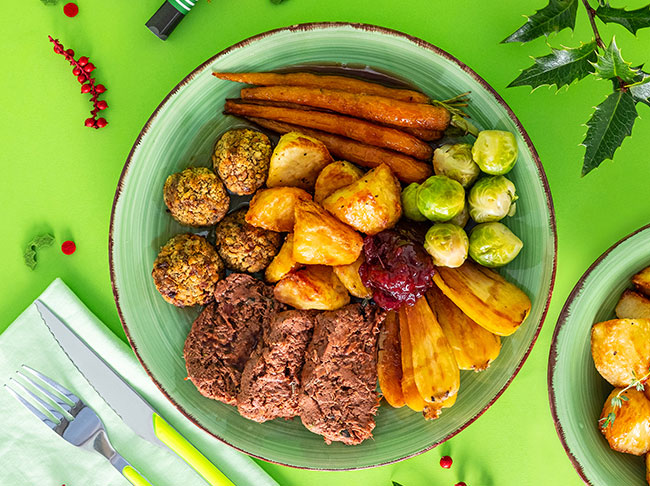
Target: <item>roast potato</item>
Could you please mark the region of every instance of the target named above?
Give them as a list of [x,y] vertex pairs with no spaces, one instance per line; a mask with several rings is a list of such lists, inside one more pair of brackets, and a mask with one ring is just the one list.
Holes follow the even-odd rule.
[[[623,388],[615,388],[605,402],[601,416],[601,430],[612,450],[637,455],[641,455],[650,451],[650,402],[643,393],[632,388],[621,394],[628,399],[622,399],[621,407],[614,408],[611,401]],[[615,413],[615,419],[606,425],[605,419],[611,412]]]
[[359,268],[365,260],[364,256],[362,253],[357,260],[350,264],[337,266],[333,267],[335,273],[343,284],[352,295],[359,298],[368,298],[372,297],[372,291],[363,285],[359,272]]
[[347,291],[335,275],[331,267],[317,265],[319,266],[310,266],[288,274],[275,285],[274,296],[278,301],[300,309],[336,310],[350,302],[350,297]]
[[345,265],[353,263],[360,256],[363,245],[363,240],[360,234],[328,213],[319,205],[311,201],[298,201],[295,207],[295,216],[293,250],[294,259],[298,262],[306,264],[339,265]]
[[499,274],[470,260],[467,260],[458,268],[438,267],[434,277],[434,281],[444,294],[456,304],[464,314],[491,333],[501,336],[505,336],[513,334],[525,320],[531,310],[531,301],[523,291],[513,284],[507,281]]
[[500,337],[491,333],[477,324],[468,317],[448,298],[435,285],[427,292],[426,296],[431,308],[434,312],[443,332],[453,351],[460,370],[468,370],[481,371],[487,369],[491,363],[499,354],[501,346]]
[[402,379],[402,374],[400,334],[398,316],[396,312],[389,311],[382,325],[379,336],[378,345],[377,371],[379,384],[384,398],[393,407],[399,408],[405,405],[404,396],[401,383]]
[[246,214],[246,222],[254,226],[278,232],[293,232],[295,205],[298,200],[311,201],[311,195],[302,189],[294,187],[275,187],[258,191],[250,202],[249,208]]
[[281,137],[271,156],[267,183],[267,187],[292,186],[308,190],[313,190],[317,177],[322,169],[333,161],[332,157],[324,144],[316,139],[297,132],[289,132]]
[[293,234],[288,234],[280,250],[266,269],[265,274],[266,280],[271,283],[277,282],[290,272],[304,266],[293,259]]
[[332,193],[341,188],[351,184],[363,176],[363,171],[351,163],[346,161],[337,161],[326,166],[320,173],[315,183],[314,196],[314,201],[320,203]]
[[620,319],[629,318],[633,319],[637,318],[650,319],[650,299],[637,292],[630,290],[626,290],[622,295],[616,307],[616,316]]
[[367,172],[363,177],[353,183],[334,192],[323,201],[323,207],[339,219],[361,232],[372,235],[394,226],[402,215],[401,196],[401,187],[398,180],[387,165],[383,164]]
[[404,400],[407,406],[414,411],[423,411],[426,404],[419,392],[415,381],[412,354],[411,338],[406,317],[402,307],[398,315],[400,337],[402,376],[401,383]]
[[404,306],[399,309],[399,321],[405,320],[409,331],[414,379],[419,392],[424,401],[436,404],[440,404],[457,393],[460,385],[460,377],[459,368],[451,348],[436,318],[425,297],[420,297],[413,306]]
[[638,290],[647,296],[650,296],[650,267],[648,267],[643,270],[637,274],[632,277],[632,281]]
[[594,362],[597,369],[604,379],[616,387],[626,387],[635,379],[634,372],[638,378],[647,374],[650,366],[650,319],[615,319],[595,324],[592,328],[591,337],[591,349]]

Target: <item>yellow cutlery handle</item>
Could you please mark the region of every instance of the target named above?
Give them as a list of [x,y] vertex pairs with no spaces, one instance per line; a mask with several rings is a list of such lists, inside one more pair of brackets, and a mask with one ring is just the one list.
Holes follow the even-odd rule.
[[122,471],[123,476],[134,486],[152,486],[136,469],[129,465],[124,467]]
[[174,452],[179,456],[208,482],[211,486],[236,486],[227,477],[170,425],[166,421],[156,414],[153,417],[154,431],[157,437]]

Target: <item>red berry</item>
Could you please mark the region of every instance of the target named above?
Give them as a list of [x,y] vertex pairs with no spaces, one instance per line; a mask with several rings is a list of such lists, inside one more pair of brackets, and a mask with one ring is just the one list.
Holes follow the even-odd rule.
[[70,49],[68,49],[65,51],[70,57],[74,57],[74,50]]
[[106,91],[106,87],[104,85],[100,84],[99,84],[97,85],[96,85],[95,89],[98,94],[104,93]]
[[101,100],[96,103],[96,108],[100,110],[103,110],[107,109],[108,106],[106,102],[107,101]]
[[467,486],[465,482],[459,482],[454,485],[455,486]]
[[92,72],[95,68],[95,66],[91,63],[87,63],[83,68],[86,73],[88,73]]
[[83,56],[79,58],[77,62],[78,62],[79,66],[85,66],[89,61],[88,57]]
[[92,127],[95,125],[95,121],[94,118],[87,118],[84,123],[86,127]]
[[80,74],[77,78],[78,82],[84,84],[87,78],[84,74]]
[[107,121],[103,118],[99,118],[96,122],[96,124],[95,124],[97,128],[102,128],[106,126],[107,125]]
[[63,8],[64,14],[69,17],[73,17],[77,15],[79,10],[78,6],[76,4],[72,3],[67,3]]
[[80,75],[82,71],[79,67],[75,67],[73,70],[73,75],[78,76]]
[[83,84],[81,87],[81,93],[88,93],[91,91],[91,87],[90,84]]
[[443,456],[440,460],[440,466],[444,468],[449,469],[452,465],[453,461],[451,457],[449,456]]
[[76,244],[72,241],[68,240],[63,243],[61,247],[62,252],[66,255],[70,255],[74,253],[76,249]]

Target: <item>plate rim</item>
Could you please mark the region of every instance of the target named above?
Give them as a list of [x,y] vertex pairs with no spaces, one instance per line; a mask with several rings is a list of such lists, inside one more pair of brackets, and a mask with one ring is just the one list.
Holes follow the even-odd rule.
[[590,486],[596,486],[586,475],[582,465],[578,459],[571,450],[566,440],[566,435],[557,414],[557,398],[553,385],[554,383],[555,371],[558,359],[557,344],[557,339],[562,328],[566,325],[569,318],[569,311],[572,305],[578,296],[583,290],[586,282],[593,271],[597,268],[622,244],[631,238],[642,232],[650,230],[650,224],[646,224],[625,236],[612,245],[597,258],[582,275],[573,288],[566,301],[558,317],[557,323],[552,336],[547,367],[547,384],[548,398],[555,429],[562,445],[574,468],[584,483]]
[[[528,134],[518,118],[506,102],[491,85],[466,64],[444,50],[429,42],[398,30],[367,23],[343,22],[309,22],[272,29],[249,37],[222,50],[199,65],[181,80],[163,99],[149,117],[138,135],[128,155],[118,181],[112,205],[109,230],[109,265],[112,291],[120,320],[129,344],[146,373],[160,391],[175,408],[198,428],[232,448],[252,457],[271,463],[299,469],[323,471],[346,471],[367,469],[396,463],[427,452],[457,435],[474,422],[494,404],[510,385],[521,369],[528,358],[538,338],[546,318],[554,288],[557,269],[557,231],[554,204],[547,177],[537,152]],[[114,247],[114,228],[116,208],[122,192],[124,181],[134,154],[153,122],[169,99],[206,67],[225,55],[259,40],[283,32],[305,32],[313,30],[337,29],[342,27],[401,38],[444,58],[453,63],[470,76],[486,90],[506,112],[508,116],[517,128],[531,154],[542,184],[552,237],[552,267],[548,294],[541,317],[532,340],[512,374],[504,385],[486,405],[457,429],[441,439],[418,451],[376,464],[362,466],[338,468],[301,466],[278,461],[249,452],[231,444],[225,439],[212,432],[199,423],[191,414],[178,404],[156,379],[141,357],[136,344],[131,337],[128,326],[121,311],[119,293],[117,288],[113,253]]]

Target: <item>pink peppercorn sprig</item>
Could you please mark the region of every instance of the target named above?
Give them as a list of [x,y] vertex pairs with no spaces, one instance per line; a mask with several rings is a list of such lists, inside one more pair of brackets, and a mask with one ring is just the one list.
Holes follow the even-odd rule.
[[106,119],[102,117],[97,117],[98,113],[108,108],[108,103],[104,100],[98,100],[99,96],[106,91],[106,87],[102,84],[96,84],[96,80],[91,74],[96,68],[94,64],[90,63],[88,57],[83,56],[76,60],[72,49],[65,49],[59,40],[48,36],[49,40],[55,45],[53,49],[55,53],[63,55],[73,68],[72,73],[76,76],[78,81],[81,85],[81,90],[82,94],[91,94],[90,100],[93,104],[93,108],[90,112],[92,116],[86,119],[84,123],[86,127],[91,127],[96,129],[105,127],[107,123]]

